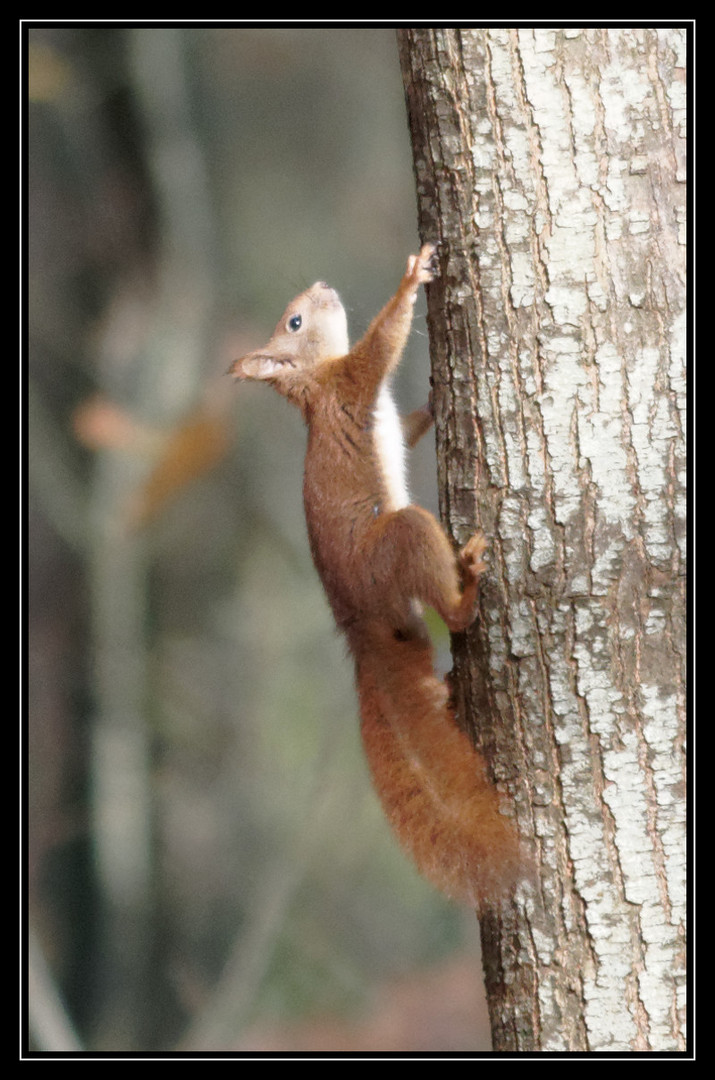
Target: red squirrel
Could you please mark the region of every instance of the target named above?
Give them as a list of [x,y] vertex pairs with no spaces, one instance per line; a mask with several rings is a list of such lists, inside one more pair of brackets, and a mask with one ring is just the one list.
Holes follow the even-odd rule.
[[395,833],[424,875],[447,895],[477,906],[502,896],[517,878],[517,842],[511,821],[500,812],[499,796],[487,779],[485,763],[455,721],[445,683],[434,674],[432,647],[421,614],[421,603],[433,607],[453,632],[472,624],[486,541],[477,531],[457,555],[437,519],[409,500],[404,475],[404,444],[413,445],[431,423],[430,409],[417,410],[402,425],[388,387],[409,335],[419,285],[433,280],[436,270],[436,247],[427,245],[410,257],[399,287],[356,345],[349,347],[346,314],[336,290],[319,281],[289,304],[266,345],[234,362],[230,371],[238,380],[265,380],[300,409],[308,428],[303,490],[311,553],[338,626],[345,635],[355,663],[363,743],[376,790]]

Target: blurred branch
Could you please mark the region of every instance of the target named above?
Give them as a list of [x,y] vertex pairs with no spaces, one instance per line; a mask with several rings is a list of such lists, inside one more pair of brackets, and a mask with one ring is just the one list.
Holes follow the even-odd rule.
[[167,505],[187,487],[215,467],[228,453],[233,439],[226,409],[230,399],[225,395],[219,398],[215,391],[215,384],[210,383],[202,401],[167,430],[152,428],[135,420],[129,413],[107,399],[97,395],[83,403],[74,415],[75,434],[82,444],[95,451],[106,449],[148,456],[152,461],[152,467],[133,495],[126,509],[126,524],[130,530],[142,528],[164,511]]

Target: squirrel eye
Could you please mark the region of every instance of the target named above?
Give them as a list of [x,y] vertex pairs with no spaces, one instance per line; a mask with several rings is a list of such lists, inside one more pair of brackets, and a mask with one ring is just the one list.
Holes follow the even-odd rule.
[[301,328],[302,322],[302,316],[299,314],[294,315],[288,320],[287,327],[290,332],[295,332]]

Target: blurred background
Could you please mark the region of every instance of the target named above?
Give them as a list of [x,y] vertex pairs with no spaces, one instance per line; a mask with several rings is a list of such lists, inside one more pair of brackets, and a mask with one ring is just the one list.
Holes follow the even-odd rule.
[[[28,618],[27,836],[31,986],[31,1048],[49,1050],[479,1050],[488,1045],[475,918],[444,901],[419,878],[388,833],[363,762],[351,668],[310,560],[300,499],[304,432],[301,416],[267,387],[238,385],[224,374],[232,359],[266,341],[288,300],[319,278],[341,291],[355,340],[392,292],[418,240],[410,145],[394,31],[377,29],[126,28],[76,26],[27,29],[28,120],[26,137],[28,242],[27,482]],[[395,390],[404,411],[424,404],[429,386],[423,298]],[[416,500],[437,511],[433,438],[429,434],[412,456],[411,487]]]

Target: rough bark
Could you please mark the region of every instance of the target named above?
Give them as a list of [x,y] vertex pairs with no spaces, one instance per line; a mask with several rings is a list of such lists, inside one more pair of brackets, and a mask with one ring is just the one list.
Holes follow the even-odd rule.
[[513,798],[516,817],[534,863],[533,878],[516,899],[482,919],[486,979],[495,1050],[682,1052],[685,1044],[685,232],[685,29],[406,29],[398,32],[413,143],[421,238],[441,241],[441,278],[428,292],[443,517],[460,543],[480,524],[491,541],[491,565],[475,630],[455,640],[455,679],[461,712],[492,763],[496,780]]

